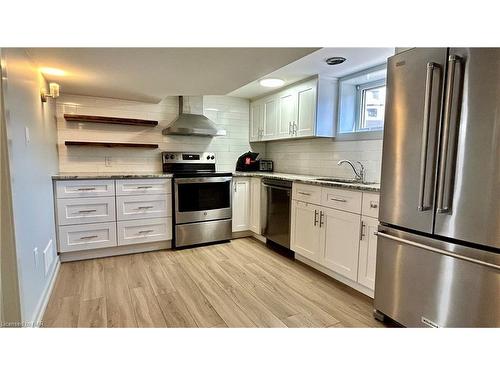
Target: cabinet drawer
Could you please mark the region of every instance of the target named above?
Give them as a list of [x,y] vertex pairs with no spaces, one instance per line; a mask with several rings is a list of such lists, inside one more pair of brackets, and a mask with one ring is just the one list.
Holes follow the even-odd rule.
[[167,194],[163,195],[130,196],[116,196],[117,208],[117,220],[146,219],[150,218],[167,217],[172,215],[171,199],[171,194]]
[[324,206],[337,209],[359,214],[361,213],[361,209],[362,193],[358,192],[340,189],[326,188],[322,188],[321,203]]
[[57,215],[58,225],[67,225],[76,224],[95,223],[115,221],[115,197],[96,197],[94,198],[77,198],[57,199]]
[[379,194],[371,193],[363,193],[362,208],[362,214],[366,216],[369,216],[374,218],[378,218],[379,204]]
[[118,245],[123,245],[143,243],[168,240],[172,239],[172,222],[171,218],[158,218],[156,219],[149,219],[125,221],[120,221],[117,223],[118,233]]
[[305,202],[316,204],[320,204],[321,200],[321,187],[313,185],[297,183],[293,183],[292,194],[293,199]]
[[171,179],[125,179],[121,180],[116,180],[116,196],[131,195],[142,195],[167,194],[171,193]]
[[113,180],[67,180],[63,181],[56,181],[56,198],[73,198],[90,197],[115,196],[115,184]]
[[110,223],[87,224],[63,226],[59,227],[60,252],[66,252],[96,249],[116,246],[116,222]]

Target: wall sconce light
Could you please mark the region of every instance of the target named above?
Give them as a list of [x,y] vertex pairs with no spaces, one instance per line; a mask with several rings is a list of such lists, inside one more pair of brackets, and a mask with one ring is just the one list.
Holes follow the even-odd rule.
[[42,89],[41,94],[41,101],[43,102],[47,102],[47,98],[55,98],[59,97],[59,84],[55,83],[50,83],[49,86],[49,92],[47,93],[46,89]]

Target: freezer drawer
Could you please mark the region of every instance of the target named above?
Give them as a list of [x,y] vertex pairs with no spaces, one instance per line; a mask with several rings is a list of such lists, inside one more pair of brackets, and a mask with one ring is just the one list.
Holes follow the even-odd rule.
[[407,327],[500,327],[500,254],[452,244],[384,227],[379,227],[377,255],[375,294],[374,308]]

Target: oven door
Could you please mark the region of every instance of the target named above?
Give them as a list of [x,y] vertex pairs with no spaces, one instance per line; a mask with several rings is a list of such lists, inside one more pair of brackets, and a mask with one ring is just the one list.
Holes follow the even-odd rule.
[[231,183],[232,177],[197,177],[193,178],[174,178],[175,213],[175,220],[176,224],[189,223],[204,221],[224,219],[230,219],[232,214],[231,201]]

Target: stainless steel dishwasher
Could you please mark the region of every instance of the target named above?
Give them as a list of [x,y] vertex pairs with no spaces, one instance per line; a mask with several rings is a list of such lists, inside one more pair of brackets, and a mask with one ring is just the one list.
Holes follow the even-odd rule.
[[262,231],[263,235],[266,239],[284,247],[290,250],[290,212],[291,202],[292,182],[280,180],[264,178],[262,182],[262,206],[265,212],[262,216],[264,220]]

